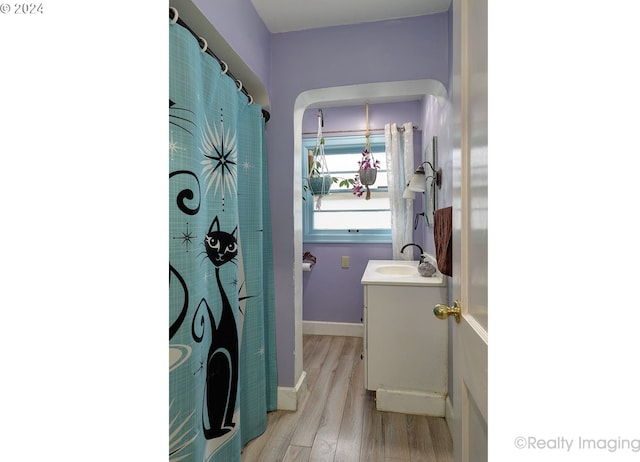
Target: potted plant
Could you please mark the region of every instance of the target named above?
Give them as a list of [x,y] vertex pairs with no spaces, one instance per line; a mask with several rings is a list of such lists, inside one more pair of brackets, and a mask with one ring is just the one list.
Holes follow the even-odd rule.
[[309,150],[309,168],[307,182],[307,186],[313,196],[322,196],[328,194],[330,188],[332,183],[337,182],[338,179],[330,175],[326,163],[326,159],[324,153],[324,138],[321,138],[313,151]]
[[360,161],[358,161],[359,167],[358,171],[353,181],[353,194],[361,198],[366,189],[366,194],[365,199],[370,200],[370,191],[369,186],[374,185],[377,177],[377,171],[380,166],[380,161],[375,159],[370,151],[368,139],[367,137],[367,145],[362,152],[362,157]]
[[[304,190],[308,191],[319,199],[323,196],[328,194],[330,188],[333,183],[339,183],[339,188],[349,188],[354,186],[356,180],[349,178],[342,178],[331,175],[328,171],[324,158],[324,154],[319,154],[319,149],[314,150],[309,150],[308,155],[309,168],[306,180],[303,185]],[[321,143],[325,142],[323,137]],[[304,196],[302,200],[307,200]]]

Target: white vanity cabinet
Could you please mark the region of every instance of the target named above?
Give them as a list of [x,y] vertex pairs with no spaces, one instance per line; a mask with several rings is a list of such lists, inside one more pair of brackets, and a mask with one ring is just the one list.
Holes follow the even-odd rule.
[[[376,403],[379,410],[423,415],[444,416],[448,379],[448,361],[447,350],[448,322],[436,318],[432,312],[437,303],[447,304],[447,289],[444,277],[425,278],[418,275],[411,277],[399,271],[397,275],[393,269],[375,272],[375,268],[389,268],[389,261],[370,261],[361,281],[364,289],[364,346],[365,388],[376,391]],[[417,262],[403,262],[406,266],[415,263],[417,269]]]

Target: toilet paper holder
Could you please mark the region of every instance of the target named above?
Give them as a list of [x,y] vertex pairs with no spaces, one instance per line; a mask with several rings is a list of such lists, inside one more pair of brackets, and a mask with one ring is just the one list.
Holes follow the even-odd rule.
[[[303,270],[306,271],[310,271],[311,269],[315,264],[317,260],[317,258],[310,252],[304,252],[303,257]],[[311,262],[305,265],[304,264],[305,262]]]

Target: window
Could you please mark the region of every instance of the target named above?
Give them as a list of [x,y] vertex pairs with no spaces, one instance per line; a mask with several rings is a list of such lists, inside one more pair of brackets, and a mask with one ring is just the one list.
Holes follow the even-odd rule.
[[[338,183],[333,183],[328,195],[322,197],[320,209],[316,209],[316,198],[309,193],[305,194],[306,199],[303,203],[303,222],[304,242],[331,242],[386,243],[391,242],[391,221],[390,204],[388,195],[384,135],[371,135],[369,139],[371,150],[375,159],[381,161],[375,185],[371,186],[371,200],[355,196],[350,188],[340,187],[339,182],[343,179],[353,179],[366,142],[365,136],[354,136],[325,138],[325,154],[329,171],[332,176],[339,178]],[[303,139],[303,166],[308,164],[308,150],[315,150],[316,138]],[[307,172],[305,167],[303,182],[306,182]]]

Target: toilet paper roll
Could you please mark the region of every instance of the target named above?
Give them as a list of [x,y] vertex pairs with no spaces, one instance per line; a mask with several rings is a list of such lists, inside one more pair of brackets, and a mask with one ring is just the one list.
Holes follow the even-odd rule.
[[309,262],[303,262],[302,265],[303,271],[311,271],[311,263]]

